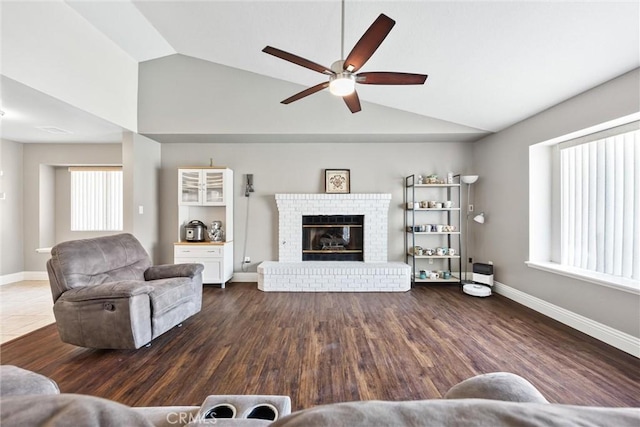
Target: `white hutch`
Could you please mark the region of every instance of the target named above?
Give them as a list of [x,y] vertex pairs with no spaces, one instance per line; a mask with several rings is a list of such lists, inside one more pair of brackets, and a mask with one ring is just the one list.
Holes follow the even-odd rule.
[[[203,278],[203,284],[220,284],[223,289],[226,282],[232,278],[233,272],[233,170],[223,167],[188,167],[178,169],[178,240],[174,245],[174,263],[200,263],[204,265]],[[195,242],[187,241],[185,235],[185,227],[191,220],[200,220],[209,228],[214,220],[222,221],[224,232],[224,242],[211,242],[208,235],[205,231],[205,242]]]

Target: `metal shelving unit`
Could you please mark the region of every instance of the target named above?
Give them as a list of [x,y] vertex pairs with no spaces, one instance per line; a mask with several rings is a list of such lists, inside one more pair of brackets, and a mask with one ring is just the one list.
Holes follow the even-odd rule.
[[[461,257],[462,241],[462,231],[461,191],[460,176],[455,174],[453,183],[441,184],[417,184],[415,175],[405,176],[404,201],[404,214],[406,262],[412,269],[412,284],[421,283],[461,283],[462,261]],[[419,270],[427,270],[431,272],[442,272],[447,271],[451,272],[451,277],[446,279],[442,277],[420,279]],[[415,202],[430,201],[452,201],[452,207],[416,207]],[[427,231],[422,229],[436,224],[456,227],[454,231]],[[451,255],[435,254],[435,249],[444,247],[455,249],[455,254]],[[425,250],[434,249],[434,254],[417,254],[414,250],[418,245]],[[457,271],[455,275],[453,269],[457,265]]]

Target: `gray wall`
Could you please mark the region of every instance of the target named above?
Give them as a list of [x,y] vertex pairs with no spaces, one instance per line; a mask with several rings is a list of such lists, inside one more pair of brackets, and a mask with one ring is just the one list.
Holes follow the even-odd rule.
[[[20,176],[17,180],[6,181],[17,187],[13,192],[21,197],[18,203],[3,204],[3,217],[12,218],[12,222],[2,220],[3,233],[2,238],[3,251],[1,275],[25,271],[44,271],[49,254],[36,254],[35,249],[54,245],[65,240],[88,238],[117,233],[113,232],[82,232],[70,230],[70,178],[67,166],[116,165],[123,164],[125,205],[124,220],[124,231],[135,233],[152,258],[157,259],[159,231],[158,226],[159,195],[158,181],[161,151],[160,144],[140,135],[129,133],[122,144],[22,144],[6,141],[2,143],[3,159],[7,159],[6,176]],[[13,224],[24,221],[24,244],[22,239],[7,239],[16,228]],[[144,211],[142,215],[138,213],[138,206],[143,206]],[[22,215],[23,199],[25,216]],[[11,207],[5,215],[5,207]],[[24,150],[24,172],[22,155]]]
[[487,220],[484,225],[474,227],[475,244],[473,252],[478,260],[492,260],[496,267],[495,279],[511,287],[636,337],[640,337],[640,323],[637,318],[640,311],[640,299],[637,295],[527,267],[525,263],[529,258],[529,146],[556,137],[640,111],[640,71],[637,69],[580,95],[474,144],[474,166],[481,179],[474,185],[476,208],[487,212]]
[[75,232],[70,231],[71,213],[71,197],[70,186],[71,182],[68,167],[55,167],[55,236],[62,241],[70,240],[75,238]]
[[38,229],[39,233],[38,238],[38,247],[43,248],[50,247],[54,245],[56,241],[55,236],[55,226],[56,222],[55,207],[55,167],[47,164],[40,164],[39,167],[38,199],[39,214]]
[[[50,242],[41,240],[41,236],[39,224],[47,218],[55,217],[55,203],[47,203],[45,207],[40,205],[40,175],[41,166],[98,165],[118,165],[122,163],[122,144],[23,144],[24,157],[23,162],[23,170],[24,224],[23,228],[24,244],[22,255],[24,259],[23,271],[45,271],[49,254],[39,254],[34,251],[44,244],[54,244],[60,241]],[[55,188],[55,184],[48,181],[44,184],[49,188]],[[2,237],[3,243],[6,239],[4,233]],[[52,221],[50,227],[56,227]],[[50,175],[54,180],[55,173]],[[49,230],[43,233],[49,235]],[[50,170],[46,166],[43,170]]]
[[[128,131],[123,138],[123,165],[124,199],[123,203],[124,215],[124,228],[136,236],[155,263],[159,258],[158,248],[159,236],[159,217],[158,212],[160,208],[158,200],[159,192],[158,182],[161,162],[161,149],[159,143],[143,136]],[[141,206],[144,213],[138,212]]]
[[[156,134],[181,135],[183,141],[200,136],[208,142],[257,142],[301,142],[312,138],[316,142],[329,142],[334,134],[347,135],[362,142],[383,141],[386,134],[393,141],[423,142],[428,137],[430,142],[474,140],[487,132],[453,123],[366,102],[362,102],[362,111],[352,115],[342,101],[325,90],[313,95],[312,100],[297,101],[295,108],[279,103],[284,99],[304,89],[303,86],[199,59],[181,55],[173,55],[140,63],[138,118],[138,133],[143,134]],[[400,87],[387,90],[402,90]]]
[[[245,237],[247,241],[246,255],[251,257],[252,262],[247,271],[255,272],[258,263],[267,260],[278,260],[277,234],[278,222],[274,193],[324,193],[324,168],[347,168],[351,170],[351,193],[392,193],[392,201],[389,214],[389,261],[403,261],[404,247],[403,218],[401,205],[403,201],[403,177],[413,173],[420,174],[437,173],[443,175],[449,171],[471,173],[472,144],[466,143],[388,143],[210,143],[196,144],[162,143],[162,152],[160,228],[161,232],[162,262],[171,262],[178,221],[177,192],[178,182],[177,169],[181,167],[209,165],[209,158],[213,158],[216,165],[224,165],[234,170],[235,177],[234,184],[234,271],[240,271]],[[254,193],[248,198],[244,197],[244,175],[248,173],[254,174]],[[245,227],[249,204],[249,223]]]
[[1,237],[0,252],[0,276],[22,272],[24,268],[23,257],[23,241],[21,232],[24,228],[23,215],[23,147],[21,143],[5,140],[0,140],[0,170],[4,173],[0,177],[0,192],[5,192],[5,200],[0,200],[0,233]]

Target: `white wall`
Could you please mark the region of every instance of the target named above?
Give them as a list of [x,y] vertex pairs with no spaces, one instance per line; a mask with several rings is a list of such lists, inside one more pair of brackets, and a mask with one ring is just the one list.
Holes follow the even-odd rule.
[[473,144],[474,169],[481,179],[474,185],[476,209],[487,212],[487,222],[482,226],[474,226],[476,240],[472,252],[478,261],[494,261],[496,270],[495,279],[515,289],[633,336],[640,337],[640,298],[636,295],[590,283],[529,268],[525,264],[529,257],[529,146],[556,137],[640,111],[640,69],[631,72],[582,94],[498,133]]
[[92,26],[80,15],[62,0],[47,1],[2,2],[1,27],[2,74],[12,79],[125,128],[133,130],[137,129],[137,88],[138,64],[107,37]]
[[21,236],[24,229],[23,212],[23,146],[19,143],[7,140],[0,140],[0,170],[2,174],[0,178],[0,193],[4,193],[5,199],[0,201],[0,234],[1,238],[0,249],[0,276],[23,272],[23,240]]
[[[195,144],[175,143],[162,143],[162,158],[160,212],[162,262],[172,262],[178,215],[177,199],[178,181],[177,169],[181,167],[209,165],[209,158],[213,158],[216,165],[226,166],[234,170],[234,225],[234,271],[240,271],[245,238],[247,242],[246,255],[251,257],[251,264],[247,270],[255,272],[258,263],[267,260],[277,260],[278,254],[277,229],[278,219],[274,193],[324,193],[324,168],[347,168],[351,170],[351,193],[392,193],[392,199],[389,214],[389,261],[404,261],[403,204],[403,177],[412,174],[445,174],[449,171],[467,173],[471,171],[472,145],[467,143],[244,143]],[[254,193],[248,198],[244,197],[244,176],[249,173],[254,174]],[[247,207],[249,207],[249,220],[247,225]]]

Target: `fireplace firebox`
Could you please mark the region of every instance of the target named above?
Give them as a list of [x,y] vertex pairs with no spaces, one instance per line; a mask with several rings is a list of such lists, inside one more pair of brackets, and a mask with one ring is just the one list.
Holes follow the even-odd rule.
[[311,215],[302,217],[302,261],[364,261],[363,238],[364,215]]

